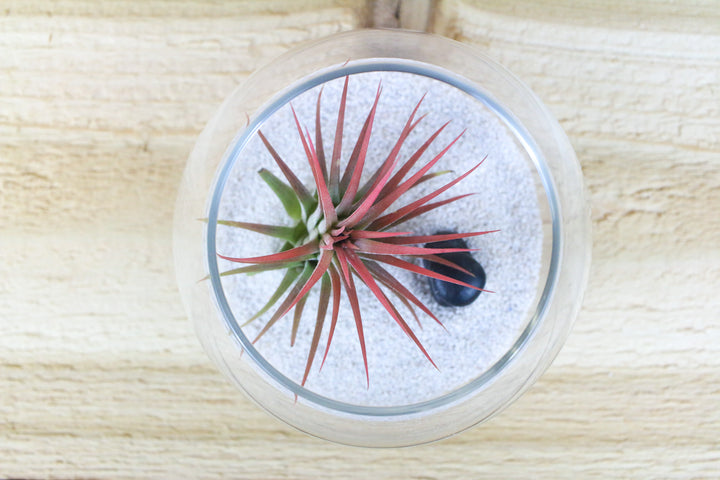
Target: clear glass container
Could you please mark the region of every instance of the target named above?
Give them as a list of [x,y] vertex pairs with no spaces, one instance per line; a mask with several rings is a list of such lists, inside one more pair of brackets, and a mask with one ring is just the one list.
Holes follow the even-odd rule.
[[[591,245],[589,211],[583,189],[581,170],[569,141],[557,122],[530,89],[502,67],[474,49],[455,41],[427,34],[386,30],[360,30],[332,36],[290,51],[254,73],[228,97],[201,134],[187,164],[178,195],[174,223],[174,249],[177,279],[184,303],[202,345],[219,369],[251,398],[274,416],[309,434],[345,444],[378,447],[415,445],[443,438],[482,422],[504,409],[533,384],[552,362],[565,340],[579,310],[589,270]],[[343,76],[381,71],[405,72],[428,77],[460,89],[493,112],[517,140],[532,171],[543,228],[540,272],[533,303],[512,346],[490,367],[468,382],[415,403],[386,405],[353,404],[324,396],[300,385],[277,370],[249,341],[228,303],[219,274],[216,245],[218,211],[229,175],[243,166],[236,163],[251,136],[279,108],[310,89]]]

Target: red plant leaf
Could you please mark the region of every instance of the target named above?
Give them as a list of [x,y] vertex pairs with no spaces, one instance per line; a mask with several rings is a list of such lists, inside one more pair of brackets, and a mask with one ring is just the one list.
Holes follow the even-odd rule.
[[471,276],[475,276],[473,273],[460,266],[453,262],[442,257],[438,255],[420,255],[415,258],[421,258],[431,262],[446,266],[447,266]]
[[369,261],[364,263],[373,274],[377,278],[385,283],[388,287],[397,292],[399,297],[410,301],[420,308],[425,313],[433,319],[439,324],[445,328],[441,321],[411,292],[389,272],[383,268],[376,262]]
[[356,254],[350,250],[346,250],[347,259],[353,267],[355,271],[370,289],[383,306],[394,319],[402,329],[413,341],[435,368],[438,368],[427,352],[405,321],[388,299],[377,284],[367,268]]
[[337,203],[340,199],[339,190],[339,181],[340,161],[342,146],[342,142],[344,122],[344,118],[349,80],[349,76],[346,75],[340,103],[335,134],[334,145],[331,160],[329,180],[329,188],[332,199]]
[[363,187],[362,190],[361,200],[365,198],[370,192],[377,188],[382,179],[386,177],[388,171],[392,171],[396,163],[399,152],[409,135],[420,122],[424,119],[426,115],[422,115],[417,121],[413,121],[416,114],[426,95],[425,93],[418,102],[408,118],[394,146],[384,162],[373,174]]
[[[393,151],[394,155],[391,153],[392,161],[382,167],[384,171],[373,187],[349,217],[341,221],[338,225],[343,226],[351,227],[361,222],[364,222],[368,212],[374,210],[373,204],[377,198],[390,177],[396,161],[398,152]],[[409,133],[409,128],[402,132],[401,138],[398,142],[402,144]],[[379,213],[383,212],[380,209]],[[354,191],[352,198],[354,198]],[[399,146],[397,150],[399,151]]]
[[292,327],[291,332],[291,347],[294,346],[298,329],[301,319],[304,308],[308,298],[307,295],[300,298],[295,307]]
[[316,139],[315,143],[317,150],[317,157],[319,165],[323,178],[327,183],[328,179],[328,175],[321,130],[321,120],[320,116],[321,106],[321,99],[323,88],[322,86],[318,95],[316,107],[315,128]]
[[299,134],[309,163],[311,167],[324,217],[327,225],[333,224],[337,218],[334,206],[330,198],[326,183],[318,162],[317,154],[312,143],[310,136],[306,128],[307,137],[307,141],[293,106],[290,104],[291,109],[296,126]]
[[322,252],[315,267],[314,271],[300,291],[297,295],[296,299],[289,305],[281,315],[282,317],[284,315],[298,303],[320,279],[327,270],[334,256],[334,250],[322,250]]
[[[400,218],[413,213],[417,209],[426,203],[444,192],[465,178],[480,166],[486,158],[484,158],[479,163],[462,175],[453,180],[444,186],[425,196],[420,199],[405,206],[390,214],[371,223],[368,229],[373,230],[379,230]],[[388,219],[396,219],[394,220],[388,221]]]
[[400,183],[405,176],[421,157],[427,149],[447,126],[451,122],[448,121],[432,134],[428,139],[407,161],[387,183],[381,192],[379,198],[382,198],[389,193],[400,184]]
[[407,298],[402,295],[395,289],[389,284],[385,281],[375,276],[376,280],[384,285],[394,294],[396,298],[402,302],[404,306],[408,309],[413,316],[419,328],[421,329],[423,328],[419,318],[414,309],[412,305]]
[[398,237],[387,237],[380,240],[386,243],[397,244],[411,244],[430,243],[451,240],[459,239],[499,232],[499,230],[493,230],[491,231],[485,231],[464,233],[444,234]]
[[346,254],[342,248],[337,248],[336,253],[341,270],[343,275],[340,277],[343,281],[346,291],[347,296],[352,308],[364,363],[368,389],[369,387],[369,371],[367,361],[367,356],[364,337],[360,307],[354,283],[349,271]]
[[306,127],[306,134],[311,152],[310,161],[311,167],[316,184],[317,191],[324,217],[327,226],[333,225],[337,219],[337,215],[325,181],[323,173],[319,167],[319,163],[315,149]]
[[404,235],[408,235],[412,232],[383,232],[363,230],[353,230],[350,234],[350,239],[358,239],[365,238],[369,239],[376,238],[383,238],[396,237]]
[[272,263],[290,260],[301,260],[320,251],[318,239],[301,246],[273,254],[261,256],[243,258],[229,257],[218,254],[219,257],[232,262],[241,263]]
[[465,130],[459,135],[438,154],[422,168],[407,180],[394,189],[370,208],[364,216],[361,223],[367,224],[381,214],[388,208],[402,195],[420,180],[447,152],[462,136],[465,132]]
[[306,364],[305,370],[301,384],[304,386],[306,382],[315,357],[320,338],[324,324],[329,301],[331,283],[329,275],[324,275],[321,282],[321,289],[318,304],[316,322]]
[[337,322],[341,297],[342,287],[340,277],[332,263],[328,270],[330,276],[332,288],[333,298],[331,322],[330,328],[327,341],[327,345],[323,357],[320,368],[322,370],[328,354]]
[[339,212],[344,212],[347,208],[351,206],[358,188],[363,169],[365,159],[367,152],[376,110],[382,89],[379,84],[374,103],[361,132],[358,141],[349,161],[342,179],[340,183],[340,190],[344,192],[340,203],[337,208]]
[[463,248],[435,248],[417,247],[402,245],[394,245],[378,241],[367,239],[359,239],[353,243],[357,250],[361,252],[382,255],[406,255],[408,256],[447,253],[464,252],[474,251],[473,249]]
[[368,228],[375,229],[373,228],[382,229],[389,228],[397,225],[442,206],[456,201],[469,196],[475,195],[475,193],[471,193],[467,194],[461,195],[452,198],[419,207],[411,211],[398,213],[399,210],[379,218],[372,223]]
[[476,287],[466,283],[441,274],[436,273],[436,272],[392,256],[384,256],[379,255],[370,257],[375,260],[422,275],[434,278],[466,287],[481,291],[481,292],[494,293],[494,292]]

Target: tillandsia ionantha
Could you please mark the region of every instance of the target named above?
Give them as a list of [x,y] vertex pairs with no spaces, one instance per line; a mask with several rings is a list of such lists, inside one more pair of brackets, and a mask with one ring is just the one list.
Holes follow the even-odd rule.
[[320,283],[316,321],[302,381],[304,386],[315,358],[331,299],[330,328],[321,367],[325,363],[336,326],[343,289],[352,310],[363,359],[368,387],[369,375],[361,312],[355,280],[365,283],[390,316],[433,365],[438,368],[411,328],[382,288],[386,288],[409,310],[420,325],[414,306],[442,325],[439,319],[384,266],[390,266],[478,290],[484,290],[415,264],[399,257],[420,258],[470,274],[467,270],[443,258],[441,254],[472,251],[466,248],[426,248],[417,244],[464,238],[486,234],[490,231],[428,235],[414,235],[410,232],[390,230],[413,218],[471,195],[467,194],[428,203],[465,178],[482,164],[482,160],[468,171],[433,192],[388,213],[388,209],[408,190],[426,181],[451,171],[429,172],[465,132],[461,133],[428,162],[411,175],[411,171],[425,152],[450,122],[440,126],[398,169],[400,149],[410,134],[426,115],[415,118],[424,96],[417,103],[389,154],[367,181],[360,185],[382,85],[378,86],[376,96],[341,175],[342,142],[349,77],[345,77],[337,117],[333,146],[328,165],[320,120],[322,88],[318,94],[315,112],[315,139],[302,127],[294,108],[290,105],[301,144],[313,175],[314,188],[305,187],[260,130],[258,136],[284,176],[285,182],[264,168],[258,174],[278,197],[295,226],[283,226],[221,220],[217,224],[246,229],[285,240],[279,252],[261,256],[242,258],[218,255],[228,261],[250,265],[222,272],[227,275],[285,269],[285,275],[269,300],[246,324],[260,317],[280,302],[253,342],[257,341],[279,320],[295,308],[290,341],[294,345],[303,310],[312,288]]

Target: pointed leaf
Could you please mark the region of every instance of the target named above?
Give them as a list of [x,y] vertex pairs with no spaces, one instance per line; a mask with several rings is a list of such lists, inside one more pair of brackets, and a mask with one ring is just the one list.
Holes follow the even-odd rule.
[[306,133],[311,155],[310,160],[311,167],[316,184],[319,199],[326,225],[332,225],[336,222],[337,218],[336,210],[329,193],[323,173],[319,167],[319,162],[315,148],[310,137],[309,133],[306,128]]
[[311,343],[304,374],[301,384],[304,386],[307,379],[314,360],[322,331],[328,306],[331,286],[330,278],[327,273],[322,278],[320,294],[318,304],[316,322]]
[[331,264],[328,270],[330,276],[332,289],[333,299],[330,331],[329,331],[326,348],[323,357],[320,368],[322,370],[328,354],[337,322],[341,298],[342,287],[340,277],[336,270],[334,265]]
[[415,106],[401,132],[398,139],[388,156],[383,163],[375,172],[362,189],[365,193],[363,199],[370,192],[377,188],[381,191],[385,184],[380,185],[380,182],[387,182],[389,178],[389,173],[394,169],[400,150],[407,138],[417,125],[424,119],[426,115],[421,116],[417,121],[413,121],[416,114],[426,95],[425,93]]
[[296,299],[287,306],[285,312],[281,313],[280,316],[285,315],[296,303],[300,301],[326,272],[334,256],[333,250],[322,250],[322,251],[314,270],[309,278],[298,294]]
[[410,187],[411,189],[423,183],[439,176],[446,175],[455,172],[452,170],[441,170],[443,171],[439,171],[426,174],[421,177],[415,184]]
[[394,190],[399,185],[402,180],[417,162],[429,147],[446,127],[450,122],[449,120],[433,133],[423,144],[403,165],[394,176],[390,179],[381,192],[379,198],[383,197]]
[[[387,194],[384,198],[380,200],[369,208],[362,219],[362,224],[368,224],[380,215],[402,195],[406,192],[426,174],[462,136],[466,132],[464,131],[459,135],[427,164],[407,180]],[[359,210],[363,207],[358,207]]]
[[417,247],[402,245],[395,245],[368,239],[359,239],[353,243],[357,250],[360,252],[382,255],[405,255],[410,256],[432,254],[449,253],[474,251],[473,249],[463,248],[435,248]]
[[313,255],[319,251],[319,242],[315,240],[313,241],[298,247],[293,248],[273,254],[263,256],[242,258],[228,257],[218,254],[219,257],[232,262],[241,263],[272,263],[290,260],[301,260]]
[[273,315],[251,343],[256,343],[279,319],[283,317],[288,310],[288,306],[296,299],[298,294],[307,281],[311,274],[312,270],[308,262],[306,263],[304,268],[297,281]]
[[290,268],[288,270],[275,291],[263,307],[251,317],[243,323],[242,327],[246,326],[269,310],[279,299],[282,295],[292,284],[298,277],[302,273],[303,269],[299,268]]
[[445,258],[438,255],[420,255],[415,258],[420,258],[428,261],[442,265],[447,266],[456,270],[464,273],[471,276],[476,276],[471,272],[451,261]]
[[395,295],[397,299],[401,301],[404,305],[412,314],[418,326],[418,327],[422,329],[422,325],[419,318],[411,304],[407,298],[401,294],[399,290],[395,288],[393,284],[387,281],[388,280],[377,275],[375,271],[371,268],[368,262],[364,262],[373,275],[376,280],[381,283],[385,286]]
[[[338,225],[351,227],[361,222],[365,222],[366,215],[373,207],[375,201],[392,174],[393,169],[397,160],[397,155],[402,144],[410,133],[410,123],[402,133],[397,146],[392,152],[381,169],[378,178],[370,190],[350,216],[339,223]],[[352,191],[353,196],[348,199],[351,205],[355,191]],[[350,189],[345,193],[351,193]],[[383,211],[379,210],[380,214]]]
[[470,196],[475,195],[475,193],[470,193],[468,194],[460,195],[452,198],[422,206],[410,211],[404,212],[397,211],[381,217],[373,222],[371,224],[368,228],[375,229],[384,229],[396,226],[418,216],[445,205]]
[[417,236],[395,237],[396,236],[383,238],[380,240],[385,243],[405,245],[410,244],[432,243],[437,242],[466,238],[498,232],[500,230],[493,230],[491,231],[486,231],[463,233],[446,234],[426,235]]
[[302,203],[306,210],[310,208],[313,202],[312,196],[301,182],[278,154],[261,131],[257,131],[259,136],[287,180],[298,198]]
[[[375,171],[371,177],[361,188],[355,198],[355,202],[358,203],[367,196],[368,192],[375,188],[380,178],[386,174],[388,167],[391,171],[395,165],[397,156],[407,137],[415,128],[427,115],[426,113],[412,123],[412,121],[416,112],[425,96],[424,94],[420,101],[415,108],[411,115],[394,148],[381,167]],[[387,187],[387,183],[381,188],[380,198]]]
[[350,234],[350,238],[354,239],[367,238],[367,239],[397,237],[405,235],[408,235],[412,232],[381,232],[377,231],[357,230],[353,230]]
[[433,271],[390,255],[372,255],[371,258],[378,261],[419,274],[474,289],[482,292],[495,293],[488,290],[482,289],[466,283],[441,274],[439,274]]
[[340,103],[336,128],[333,151],[331,160],[329,180],[329,190],[334,203],[336,204],[340,202],[339,185],[340,158],[341,156],[343,130],[344,122],[344,118],[349,80],[349,76],[346,75]]
[[398,296],[406,299],[410,301],[420,308],[425,313],[439,324],[445,328],[441,321],[411,292],[389,272],[383,268],[377,263],[373,261],[366,261],[365,264],[375,277],[382,281],[391,289],[397,292]]
[[307,301],[308,296],[307,295],[300,298],[295,307],[293,322],[291,332],[291,347],[294,346],[298,329],[304,308]]
[[322,86],[317,99],[316,107],[315,128],[316,139],[315,144],[317,151],[317,157],[322,176],[326,183],[328,180],[328,175],[325,157],[322,135],[321,128],[321,119],[320,115],[321,109],[321,98],[323,90]]
[[278,226],[253,223],[224,220],[218,220],[217,224],[249,230],[266,235],[291,241],[293,241],[295,237],[295,228],[293,227]]
[[417,209],[453,186],[465,178],[481,165],[485,159],[483,159],[471,169],[459,177],[450,182],[444,186],[425,196],[420,199],[405,206],[373,222],[368,229],[379,230],[400,218],[413,213]]
[[343,275],[341,276],[346,292],[347,297],[350,302],[354,317],[362,354],[365,369],[368,389],[369,387],[369,374],[363,329],[360,309],[357,294],[353,280],[348,268],[347,258],[342,248],[336,248],[336,255]]
[[359,185],[367,152],[376,110],[381,92],[381,85],[379,85],[374,103],[359,137],[358,141],[349,161],[340,184],[340,191],[343,192],[342,200],[338,206],[338,211],[343,212],[352,204]]
[[356,272],[373,293],[383,306],[398,324],[408,337],[410,337],[416,345],[430,362],[437,368],[437,366],[427,352],[408,325],[390,302],[377,284],[374,279],[361,260],[352,251],[346,250],[347,260],[353,267]]
[[287,268],[288,270],[301,265],[301,263],[296,263],[278,262],[280,263],[263,264],[259,264],[247,266],[233,269],[220,273],[220,277],[233,275],[237,274],[248,273],[256,273]]
[[282,203],[288,215],[294,220],[300,220],[302,215],[301,206],[297,196],[292,188],[273,175],[271,172],[263,168],[258,173],[260,176],[273,191]]

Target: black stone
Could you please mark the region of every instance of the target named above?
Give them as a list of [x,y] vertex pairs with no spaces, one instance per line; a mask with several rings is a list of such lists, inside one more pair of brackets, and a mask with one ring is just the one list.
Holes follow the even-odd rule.
[[[470,252],[455,252],[437,255],[473,273],[472,276],[448,266],[439,264],[423,259],[423,266],[435,272],[483,289],[486,281],[486,275],[484,269],[472,256]],[[427,276],[433,297],[441,306],[467,306],[476,300],[481,292],[478,290],[433,278]],[[467,243],[462,239],[434,242],[425,244],[426,248],[468,248]],[[451,234],[456,232],[440,231],[434,234]]]

